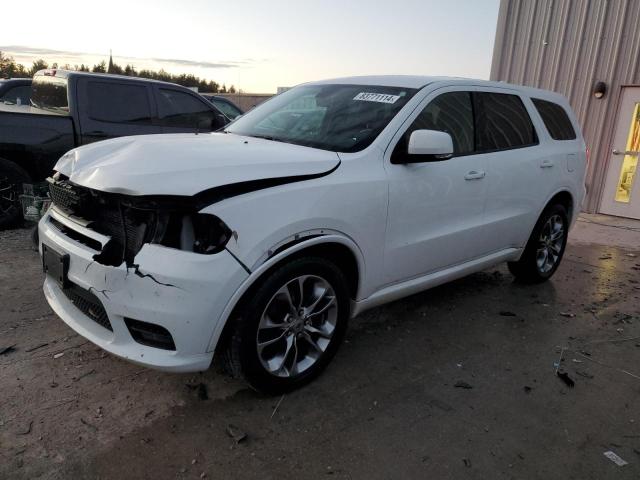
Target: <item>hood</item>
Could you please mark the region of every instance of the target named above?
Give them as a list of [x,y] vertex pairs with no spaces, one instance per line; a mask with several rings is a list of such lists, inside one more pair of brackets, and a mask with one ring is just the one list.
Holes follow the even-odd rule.
[[208,133],[204,134],[172,134],[123,137],[91,144],[70,151],[61,158],[54,168],[76,184],[100,191],[130,195],[171,195],[190,196],[216,187],[260,180],[319,176],[336,168],[340,161],[337,153],[268,140],[223,133]]

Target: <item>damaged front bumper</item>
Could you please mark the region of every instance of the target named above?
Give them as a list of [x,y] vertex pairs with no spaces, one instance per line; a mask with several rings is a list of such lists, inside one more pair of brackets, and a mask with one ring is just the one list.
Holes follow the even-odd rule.
[[225,249],[213,255],[204,255],[153,244],[144,244],[134,257],[134,265],[109,266],[93,259],[100,251],[100,245],[107,245],[109,238],[78,223],[53,207],[41,220],[39,226],[40,252],[43,244],[62,255],[68,255],[67,283],[63,286],[50,275],[45,276],[44,293],[53,310],[74,330],[105,350],[133,362],[154,368],[173,371],[199,371],[208,368],[214,355],[210,342],[227,302],[248,275],[242,265]]

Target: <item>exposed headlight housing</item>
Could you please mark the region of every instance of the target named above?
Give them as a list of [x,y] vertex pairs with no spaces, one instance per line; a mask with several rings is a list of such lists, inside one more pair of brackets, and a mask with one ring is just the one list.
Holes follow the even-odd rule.
[[226,224],[220,219],[214,215],[202,213],[198,213],[190,216],[193,229],[193,241],[192,245],[194,253],[207,254],[214,254],[223,250],[232,236],[232,232]]

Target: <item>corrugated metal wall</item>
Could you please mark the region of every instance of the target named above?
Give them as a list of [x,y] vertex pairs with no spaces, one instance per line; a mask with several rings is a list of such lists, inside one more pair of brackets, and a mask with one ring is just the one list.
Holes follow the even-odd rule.
[[[589,193],[583,209],[594,213],[599,206],[609,159],[611,136],[615,127],[616,112],[622,85],[640,84],[640,0],[501,0],[490,79],[504,81],[556,91],[567,96],[580,121],[587,144],[591,151],[591,163],[587,178]],[[593,85],[598,81],[604,81],[609,89],[601,101],[592,96]]]

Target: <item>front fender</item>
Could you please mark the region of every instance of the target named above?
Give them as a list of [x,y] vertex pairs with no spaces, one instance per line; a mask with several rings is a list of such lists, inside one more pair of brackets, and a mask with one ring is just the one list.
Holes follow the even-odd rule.
[[[337,232],[332,233],[321,234],[294,244],[270,257],[251,272],[227,303],[218,322],[210,340],[208,350],[209,352],[214,351],[226,324],[229,320],[232,313],[243,296],[262,276],[266,272],[275,265],[295,253],[310,247],[323,244],[336,243],[343,245],[350,249],[357,261],[359,278],[358,284],[362,286],[365,275],[365,269],[366,267],[363,254],[355,242],[348,237]],[[275,245],[273,251],[277,251],[278,245]],[[300,234],[309,234],[309,232],[303,232]]]

